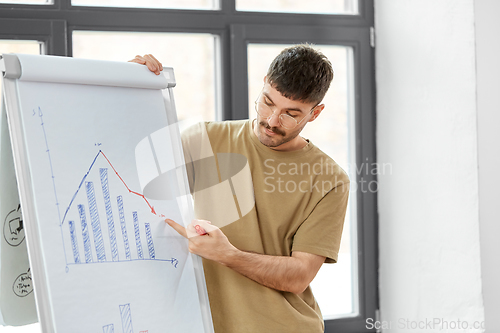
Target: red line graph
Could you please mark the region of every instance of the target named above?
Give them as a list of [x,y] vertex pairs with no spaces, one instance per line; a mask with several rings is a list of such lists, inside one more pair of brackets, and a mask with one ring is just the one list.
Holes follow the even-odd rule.
[[162,214],[157,214],[153,206],[149,202],[144,195],[138,192],[131,190],[116,170],[115,168],[107,157],[102,150],[99,150],[88,170],[81,181],[79,186],[77,190],[74,194],[69,204],[61,221],[61,225],[63,224],[70,209],[76,197],[87,177],[91,171],[94,166],[99,155],[102,155],[106,160],[125,187],[130,193],[138,196],[142,198],[146,203],[150,209],[153,214],[162,218],[166,217]]
[[104,157],[115,173],[124,185],[129,192],[138,196],[142,197],[149,207],[154,215],[157,215],[155,210],[154,208],[145,197],[143,194],[136,192],[131,190],[119,174],[114,167],[102,150],[100,150],[99,153],[100,154]]

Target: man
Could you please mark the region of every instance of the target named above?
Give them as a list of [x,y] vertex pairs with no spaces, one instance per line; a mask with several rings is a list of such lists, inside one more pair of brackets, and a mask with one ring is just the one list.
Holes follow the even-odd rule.
[[[327,58],[309,45],[302,44],[285,49],[273,61],[264,80],[264,86],[256,102],[257,120],[207,122],[193,126],[183,133],[183,143],[191,189],[194,197],[196,217],[210,221],[195,221],[186,228],[167,218],[167,223],[189,240],[189,251],[203,257],[204,268],[215,331],[219,333],[257,332],[324,332],[324,325],[321,313],[309,285],[324,262],[336,262],[348,199],[349,180],[346,174],[335,162],[310,142],[299,135],[306,124],[316,120],[325,107],[321,102],[333,78],[333,70]],[[132,61],[146,65],[158,75],[163,68],[151,54],[143,57],[138,56]],[[236,218],[228,218],[235,205]],[[223,187],[234,196],[224,194]]]

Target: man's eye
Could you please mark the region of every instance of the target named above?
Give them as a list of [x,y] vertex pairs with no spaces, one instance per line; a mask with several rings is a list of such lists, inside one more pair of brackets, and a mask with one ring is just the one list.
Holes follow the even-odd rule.
[[287,114],[288,115],[293,118],[295,118],[299,115],[295,114],[290,114],[288,111]]

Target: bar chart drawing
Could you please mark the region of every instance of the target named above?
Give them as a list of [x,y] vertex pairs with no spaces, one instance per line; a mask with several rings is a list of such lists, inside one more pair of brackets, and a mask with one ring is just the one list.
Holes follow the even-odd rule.
[[[131,310],[130,303],[125,304],[119,305],[120,316],[122,331],[122,333],[134,333],[133,327],[132,324],[132,315]],[[102,327],[103,329],[103,333],[114,333],[114,324],[107,324]],[[144,330],[140,332],[149,332]]]
[[[164,214],[158,214],[144,195],[131,189],[120,175],[103,151],[99,150],[93,159],[88,169],[84,174],[62,215],[60,209],[61,205],[57,189],[51,153],[48,142],[42,110],[38,107],[38,115],[42,129],[47,156],[50,167],[51,180],[61,228],[62,241],[66,263],[66,269],[68,273],[68,265],[117,262],[140,260],[153,260],[169,262],[177,269],[178,261],[175,257],[158,257],[153,240],[153,234],[150,223],[141,223],[140,211],[145,212],[137,207],[127,210],[127,202],[136,206],[140,204],[149,206],[146,214],[153,214],[158,217],[164,218]],[[131,246],[128,234],[133,228],[135,243],[135,250]],[[147,249],[147,256],[145,256],[142,245],[142,239],[146,239]],[[121,230],[121,237],[117,236],[116,229]],[[145,221],[151,218],[143,216]],[[119,193],[115,198],[112,193]],[[103,223],[108,227],[103,229]],[[118,223],[114,216],[118,216]]]
[[131,259],[130,249],[129,244],[127,232],[126,228],[125,217],[123,206],[123,199],[121,195],[120,194],[117,198],[117,202],[119,213],[121,229],[124,242],[124,244],[126,259],[129,260]]
[[83,205],[78,205],[78,208],[81,225],[82,234],[84,246],[85,260],[86,263],[92,262],[91,247],[89,234],[87,226],[85,211],[85,209]]
[[100,168],[100,176],[102,189],[104,197],[106,210],[106,214],[108,225],[110,237],[111,246],[112,254],[112,261],[118,261],[118,254],[116,238],[114,226],[113,214],[112,211],[109,191],[108,178],[107,168]]
[[69,221],[69,226],[71,237],[71,242],[73,251],[73,255],[75,263],[80,263],[80,259],[79,254],[77,240],[76,236],[75,227],[74,221]]
[[136,245],[138,256],[139,259],[144,259],[142,246],[140,234],[140,230],[138,216],[136,211],[134,211],[133,214],[134,230]]
[[102,232],[99,214],[96,201],[94,187],[92,182],[86,182],[85,186],[87,195],[90,214],[93,234],[94,234],[94,239],[95,249],[97,254],[97,258],[99,262],[106,261],[106,257],[104,249],[104,241],[102,236]]
[[[172,257],[167,258],[159,256],[155,248],[154,234],[152,226],[147,217],[141,214],[157,214],[153,207],[143,195],[130,189],[103,152],[99,150],[79,184],[64,212],[61,224],[67,265],[75,265],[98,263],[129,262],[139,260],[154,260],[170,262],[174,268],[177,268],[178,260]],[[144,207],[145,202],[148,207]]]
[[123,332],[124,333],[133,333],[132,322],[131,312],[130,308],[130,304],[126,304],[122,305],[119,305],[121,317]]
[[112,324],[107,325],[103,326],[103,333],[114,333],[114,325]]
[[145,223],[145,227],[147,240],[148,248],[150,259],[155,259],[155,252],[154,247],[151,230],[150,223]]

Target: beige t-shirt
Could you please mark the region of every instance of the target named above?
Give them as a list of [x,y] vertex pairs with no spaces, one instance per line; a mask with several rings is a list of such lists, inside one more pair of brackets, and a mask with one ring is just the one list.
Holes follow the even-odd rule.
[[[264,146],[252,132],[252,120],[201,123],[188,128],[182,135],[191,189],[194,200],[196,218],[208,220],[220,227],[233,245],[241,250],[276,256],[290,256],[294,250],[327,257],[326,262],[336,262],[346,211],[349,189],[349,178],[338,164],[310,142],[303,149],[287,152],[279,152]],[[209,260],[203,261],[215,333],[305,332],[309,333],[324,332],[324,324],[320,310],[309,287],[300,295],[268,288],[224,266]]]

